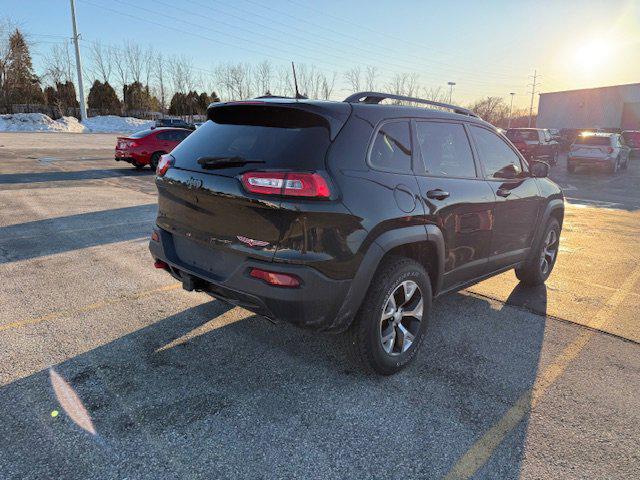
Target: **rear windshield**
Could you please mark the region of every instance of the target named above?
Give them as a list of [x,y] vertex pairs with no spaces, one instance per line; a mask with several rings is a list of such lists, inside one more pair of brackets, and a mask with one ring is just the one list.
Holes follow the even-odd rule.
[[589,145],[594,146],[610,146],[611,142],[610,137],[602,136],[578,136],[576,140],[575,139],[575,144]]
[[129,135],[129,138],[141,138],[145,137],[153,132],[153,130],[149,129],[145,129],[147,130],[142,130]]
[[215,108],[211,120],[206,122],[194,132],[172,152],[176,167],[191,170],[203,169],[197,162],[200,157],[239,157],[254,162],[249,164],[251,169],[277,168],[310,170],[324,167],[324,157],[330,144],[330,135],[328,123],[321,116],[297,109],[269,106],[231,106]]
[[510,140],[537,141],[538,139],[538,132],[535,130],[517,129],[519,130],[511,129],[507,131],[506,135]]

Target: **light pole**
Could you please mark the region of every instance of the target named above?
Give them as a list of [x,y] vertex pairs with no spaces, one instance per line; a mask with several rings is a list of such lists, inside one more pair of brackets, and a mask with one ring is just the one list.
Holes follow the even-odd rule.
[[84,93],[80,52],[79,43],[78,41],[79,37],[77,30],[75,10],[75,4],[74,0],[71,0],[71,12],[73,32],[73,38],[75,49],[78,83],[80,111],[81,121],[83,122],[87,120],[87,115],[86,110]]
[[455,82],[450,81],[446,84],[448,84],[450,88],[449,97],[449,102],[451,105],[452,98],[452,94],[453,86],[457,85],[456,84]]
[[510,128],[512,116],[513,101],[514,99],[515,93],[511,92],[510,94],[511,98],[509,114],[508,121],[508,129]]

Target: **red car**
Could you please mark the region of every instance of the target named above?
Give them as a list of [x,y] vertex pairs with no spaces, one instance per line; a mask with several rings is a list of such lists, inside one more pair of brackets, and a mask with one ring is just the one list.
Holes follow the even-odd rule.
[[153,170],[155,170],[161,155],[170,152],[193,131],[181,128],[154,128],[134,133],[127,137],[118,137],[115,152],[115,161],[125,161],[140,169],[147,165]]

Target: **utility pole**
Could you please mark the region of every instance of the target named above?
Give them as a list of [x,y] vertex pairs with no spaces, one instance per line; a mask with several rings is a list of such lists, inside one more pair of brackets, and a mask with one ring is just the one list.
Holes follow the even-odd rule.
[[508,126],[507,128],[509,129],[511,124],[512,114],[513,102],[515,94],[516,93],[512,92],[510,94],[511,98],[509,114],[508,121]]
[[78,86],[80,105],[80,111],[81,121],[83,122],[87,120],[87,116],[84,93],[81,61],[79,43],[79,35],[77,31],[75,8],[75,0],[70,0],[71,6],[71,12],[73,32],[73,39],[75,47],[76,62],[78,82]]
[[528,85],[532,87],[531,94],[531,99],[529,116],[528,127],[531,127],[532,119],[533,104],[536,91],[536,87],[540,83],[536,83],[537,77],[538,78],[537,74],[537,70],[534,70],[533,80],[533,84]]
[[456,84],[455,82],[449,81],[448,84],[450,87],[449,98],[449,102],[447,103],[451,104],[452,98],[452,94],[453,86],[457,85]]

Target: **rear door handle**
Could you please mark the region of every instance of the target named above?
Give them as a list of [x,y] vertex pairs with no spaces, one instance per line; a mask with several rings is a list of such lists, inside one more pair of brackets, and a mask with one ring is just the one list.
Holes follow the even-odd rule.
[[497,195],[503,197],[508,197],[511,193],[511,191],[510,190],[499,188],[496,192]]
[[443,189],[434,189],[436,190],[431,190],[427,192],[426,196],[431,199],[443,200],[449,197],[451,193],[441,190]]

